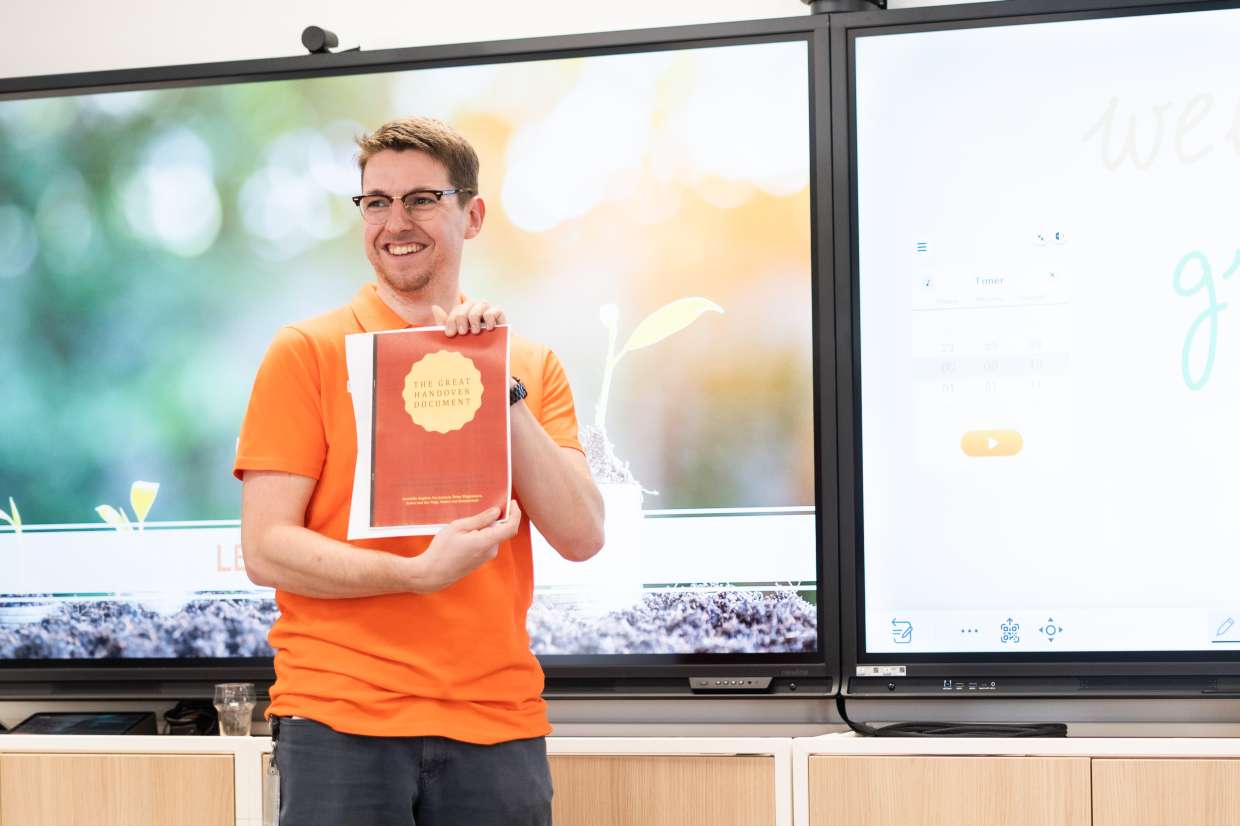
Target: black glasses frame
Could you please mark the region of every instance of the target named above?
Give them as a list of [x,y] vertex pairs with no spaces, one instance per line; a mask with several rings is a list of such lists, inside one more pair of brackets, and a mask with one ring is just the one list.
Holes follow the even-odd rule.
[[407,192],[398,198],[380,193],[375,193],[351,196],[351,200],[362,212],[364,219],[366,214],[361,205],[362,199],[370,197],[380,197],[389,198],[393,204],[398,201],[404,206],[406,214],[412,216],[417,210],[405,199],[417,195],[425,196],[429,195],[434,196],[437,205],[447,196],[454,195],[476,194],[474,190],[466,188],[432,189],[421,188]]

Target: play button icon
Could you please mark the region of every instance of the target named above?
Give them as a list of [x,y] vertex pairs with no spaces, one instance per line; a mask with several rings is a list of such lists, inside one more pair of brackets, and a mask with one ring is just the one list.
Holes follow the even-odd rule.
[[1009,429],[1002,430],[976,430],[965,433],[961,440],[961,449],[967,456],[977,458],[1014,456],[1023,449],[1023,439],[1017,431]]

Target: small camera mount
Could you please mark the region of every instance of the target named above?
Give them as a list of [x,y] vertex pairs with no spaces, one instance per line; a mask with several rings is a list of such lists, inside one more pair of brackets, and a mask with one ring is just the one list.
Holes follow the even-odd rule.
[[841,12],[862,11],[880,9],[886,9],[888,0],[801,0],[810,7],[813,14],[821,14]]
[[338,50],[338,52],[332,52],[339,46],[339,40],[335,33],[317,26],[307,26],[301,34],[301,42],[310,54],[326,54],[361,50],[360,46],[356,46]]

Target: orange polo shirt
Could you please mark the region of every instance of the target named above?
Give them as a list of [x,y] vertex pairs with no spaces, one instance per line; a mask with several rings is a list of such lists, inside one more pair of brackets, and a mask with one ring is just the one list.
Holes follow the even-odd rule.
[[[441,736],[482,745],[546,735],[550,730],[542,697],[543,673],[530,648],[524,621],[534,592],[529,525],[524,517],[517,536],[500,546],[497,556],[445,590],[427,594],[400,594],[348,599],[319,599],[276,590],[280,615],[269,633],[277,679],[271,690],[270,715],[309,717],[342,732],[384,736]],[[279,330],[259,369],[240,434],[234,473],[241,479],[245,470],[281,471],[317,479],[306,513],[305,526],[331,538],[345,542],[357,449],[354,415],[347,387],[344,335],[409,327],[380,299],[372,282],[361,289],[349,305]],[[547,348],[513,335],[510,347],[510,367],[528,389],[526,404],[556,444],[580,450],[572,394],[560,363]],[[371,552],[416,556],[430,544],[429,536],[351,542]]]

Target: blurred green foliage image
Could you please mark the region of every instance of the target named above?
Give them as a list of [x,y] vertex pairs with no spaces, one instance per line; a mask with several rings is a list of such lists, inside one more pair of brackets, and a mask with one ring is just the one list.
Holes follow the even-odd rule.
[[[250,592],[240,561],[240,485],[231,473],[237,437],[257,366],[279,327],[341,306],[373,275],[362,248],[355,138],[398,116],[439,117],[464,133],[479,152],[486,225],[465,250],[461,284],[467,294],[503,305],[516,333],[551,346],[567,370],[585,440],[624,460],[621,481],[639,480],[645,498],[633,505],[636,524],[657,510],[669,532],[676,514],[797,517],[796,541],[774,549],[734,539],[724,520],[711,522],[718,535],[675,558],[657,548],[636,584],[711,585],[696,595],[649,594],[610,627],[597,615],[565,619],[557,602],[535,603],[531,639],[546,652],[813,650],[816,644],[814,370],[808,44],[791,41],[270,81],[250,81],[0,100],[0,498],[0,554],[16,554],[0,567],[0,658],[266,656],[265,628],[275,614],[269,591]],[[159,579],[188,558],[230,583],[216,590]],[[711,560],[770,560],[761,575],[734,576],[696,566],[689,551]],[[81,575],[88,558],[102,560],[96,580]],[[666,561],[681,564],[674,574],[655,569]]]

